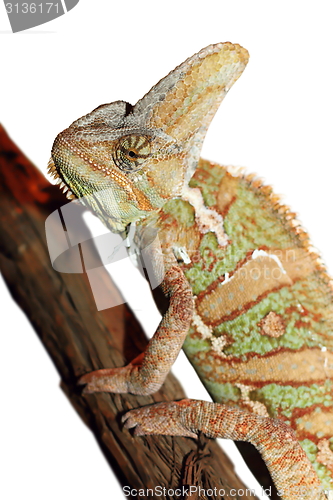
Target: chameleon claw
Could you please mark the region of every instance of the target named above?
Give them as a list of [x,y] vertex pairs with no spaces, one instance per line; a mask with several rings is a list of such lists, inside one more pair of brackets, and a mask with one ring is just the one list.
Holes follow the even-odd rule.
[[149,433],[145,432],[142,426],[138,422],[133,414],[136,411],[134,410],[128,412],[123,416],[121,420],[124,425],[124,428],[129,429],[135,428],[134,433],[135,436],[141,436]]
[[83,394],[88,394],[93,393],[93,391],[90,387],[89,389],[89,385],[87,385],[83,388],[82,393]]
[[124,428],[126,428],[128,429],[133,427],[137,424],[131,419],[131,415],[133,411],[134,410],[127,412],[123,415],[121,419],[122,424],[124,424]]
[[82,376],[81,376],[77,382],[78,385],[84,385],[90,383],[90,382],[93,378],[94,373],[97,373],[95,372],[91,372],[86,374]]
[[161,434],[156,427],[156,420],[154,423],[154,417],[151,413],[151,407],[144,407],[127,412],[122,418],[122,422],[126,429],[130,429],[134,428],[134,435],[139,436],[153,434]]

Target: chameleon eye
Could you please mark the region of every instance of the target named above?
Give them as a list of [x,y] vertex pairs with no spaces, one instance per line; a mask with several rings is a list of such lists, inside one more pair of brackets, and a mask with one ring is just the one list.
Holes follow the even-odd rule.
[[144,162],[150,155],[150,142],[146,136],[130,135],[120,139],[115,149],[113,157],[115,163],[121,170],[131,172],[139,170]]

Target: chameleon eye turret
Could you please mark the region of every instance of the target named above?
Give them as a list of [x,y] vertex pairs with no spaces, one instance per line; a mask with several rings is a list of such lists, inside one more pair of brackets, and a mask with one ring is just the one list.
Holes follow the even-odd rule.
[[141,168],[149,157],[151,152],[150,142],[150,138],[146,136],[134,135],[129,135],[120,139],[114,150],[113,159],[118,168],[126,172],[136,172]]

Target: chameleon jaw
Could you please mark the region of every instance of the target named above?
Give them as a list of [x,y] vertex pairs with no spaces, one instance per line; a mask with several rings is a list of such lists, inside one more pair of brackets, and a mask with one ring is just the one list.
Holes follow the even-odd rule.
[[47,168],[47,172],[55,181],[56,179],[56,183],[60,188],[66,196],[66,198],[72,200],[77,199],[77,196],[69,189],[68,185],[64,182],[57,169],[54,163],[52,158],[50,158]]

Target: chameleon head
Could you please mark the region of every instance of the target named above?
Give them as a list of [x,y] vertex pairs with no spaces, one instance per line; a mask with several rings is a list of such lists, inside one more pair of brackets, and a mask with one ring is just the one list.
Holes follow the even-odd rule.
[[151,188],[149,174],[155,164],[163,158],[171,158],[176,143],[158,130],[153,130],[143,126],[138,117],[134,115],[132,106],[122,101],[103,105],[73,123],[70,127],[59,134],[55,140],[52,151],[51,171],[55,176],[59,176],[72,193],[93,210],[109,228],[115,232],[122,232],[128,224],[156,209],[163,204],[158,192]]
[[113,232],[123,232],[126,226],[153,211],[157,211],[169,199],[181,196],[197,165],[203,141],[210,123],[220,103],[229,89],[243,71],[248,60],[248,52],[238,45],[226,43],[208,46],[184,62],[156,85],[134,106],[122,101],[100,106],[90,113],[74,122],[71,126],[58,135],[53,146],[49,170],[55,177],[59,177],[67,189],[91,208]]

